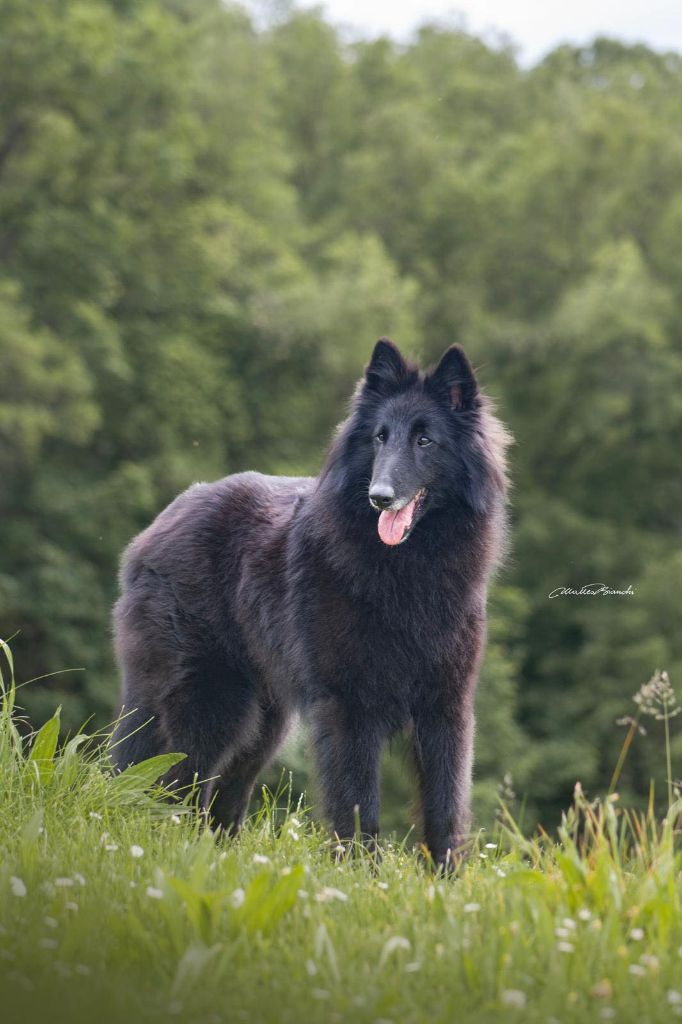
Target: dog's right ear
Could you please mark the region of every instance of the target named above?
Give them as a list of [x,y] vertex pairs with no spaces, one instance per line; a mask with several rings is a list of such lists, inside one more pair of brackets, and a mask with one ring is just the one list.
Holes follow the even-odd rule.
[[409,375],[409,366],[394,343],[389,338],[382,338],[377,341],[370,361],[365,371],[365,389],[382,395],[386,395],[399,389]]

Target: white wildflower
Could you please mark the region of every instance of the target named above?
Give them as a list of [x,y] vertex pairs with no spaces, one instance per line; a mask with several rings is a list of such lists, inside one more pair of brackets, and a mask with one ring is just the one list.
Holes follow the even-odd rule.
[[82,887],[86,886],[86,879],[82,874],[78,872],[74,872],[73,877],[74,881]]
[[491,842],[489,842],[485,844],[485,848],[488,849],[496,849],[498,844]]
[[582,907],[578,912],[578,916],[580,920],[585,922],[590,921],[592,916],[591,911],[587,908]]
[[564,918],[562,921],[563,926],[569,930],[573,930],[576,928],[576,924],[574,920],[569,918]]
[[256,864],[262,865],[270,863],[270,859],[268,856],[256,853],[253,857],[253,863]]
[[377,888],[386,891],[389,887],[388,883],[380,881],[376,883]]
[[130,848],[130,854],[133,858],[138,859],[144,857],[144,849],[140,845],[134,844]]
[[73,901],[67,901],[64,905],[65,909],[72,912],[76,912],[79,908],[77,903]]
[[570,953],[574,952],[574,945],[569,942],[564,941],[560,941],[557,945],[557,951],[564,953]]
[[640,964],[630,964],[628,968],[629,972],[630,973],[635,976],[645,976],[646,972],[645,968]]
[[525,992],[517,989],[508,989],[501,992],[501,1001],[506,1006],[517,1009],[524,1009],[526,1005],[527,999]]
[[94,811],[90,811],[89,814],[90,819],[96,820],[99,821],[103,820],[103,816],[99,813]]
[[589,991],[590,996],[599,999],[611,999],[613,992],[613,986],[608,978],[604,978],[592,986]]
[[159,900],[163,898],[163,891],[159,888],[152,886],[148,886],[146,889],[146,895],[151,898]]
[[14,896],[22,898],[27,895],[27,888],[23,880],[16,876],[10,876],[10,885],[11,891]]
[[325,886],[315,896],[316,901],[321,903],[325,902],[329,902],[333,900],[338,900],[345,903],[348,899],[347,894],[336,888]]
[[635,941],[641,941],[644,937],[644,933],[643,929],[639,928],[633,928],[629,934],[631,939]]
[[243,888],[238,888],[233,891],[231,898],[231,903],[234,908],[238,908],[242,906],[245,900],[245,892]]
[[481,908],[480,904],[476,902],[465,903],[463,909],[465,913],[474,913],[478,912]]
[[74,886],[74,879],[70,877],[62,877],[54,879],[54,885],[59,888],[66,888]]
[[293,828],[289,828],[288,830],[288,834],[294,841],[298,841],[300,837],[298,833]]
[[670,1005],[676,1005],[674,1006],[682,1005],[682,994],[679,990],[670,989],[667,993],[667,1000]]
[[58,924],[57,920],[50,916],[44,916],[44,922],[46,926],[52,929],[58,929]]

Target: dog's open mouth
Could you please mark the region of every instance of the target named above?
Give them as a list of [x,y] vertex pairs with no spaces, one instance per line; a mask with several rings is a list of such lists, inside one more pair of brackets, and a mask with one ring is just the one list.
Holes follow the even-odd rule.
[[416,513],[421,507],[426,496],[426,490],[422,488],[417,493],[409,502],[397,511],[389,510],[384,511],[380,514],[378,522],[378,531],[380,539],[387,545],[394,546],[403,542],[408,536],[415,521]]

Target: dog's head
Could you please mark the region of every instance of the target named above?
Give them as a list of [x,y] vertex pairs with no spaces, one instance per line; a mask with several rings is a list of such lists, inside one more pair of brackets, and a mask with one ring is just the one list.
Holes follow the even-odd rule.
[[489,457],[485,432],[485,401],[480,394],[474,371],[462,348],[456,345],[449,347],[434,370],[423,373],[413,364],[408,363],[390,340],[382,339],[377,342],[355,398],[352,437],[369,483],[365,497],[378,515],[378,533],[383,543],[393,546],[404,542],[429,511],[462,502],[475,512],[484,512],[490,500],[495,468]]

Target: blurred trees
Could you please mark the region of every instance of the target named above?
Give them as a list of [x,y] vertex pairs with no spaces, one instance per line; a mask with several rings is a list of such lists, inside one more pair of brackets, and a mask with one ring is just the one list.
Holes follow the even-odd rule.
[[[682,680],[681,496],[682,384],[682,58],[602,40],[580,50],[563,46],[530,72],[519,68],[512,53],[448,28],[425,27],[408,47],[380,40],[348,44],[317,13],[289,11],[258,31],[243,10],[211,0],[0,1],[0,620],[5,636],[19,630],[15,651],[25,677],[79,667],[21,692],[35,717],[62,700],[70,727],[92,712],[110,716],[117,695],[107,627],[118,555],[125,542],[186,484],[248,467],[275,472],[314,472],[375,337],[391,333],[406,350],[432,360],[454,339],[466,345],[516,437],[513,554],[493,597],[489,649],[479,701],[477,796],[482,817],[492,812],[496,784],[509,769],[534,814],[553,820],[578,776],[589,791],[607,785],[621,737],[613,722],[657,665]],[[645,795],[650,775],[662,780],[655,733],[637,744],[622,783],[629,796]],[[547,598],[553,588],[595,582],[635,590],[634,598]],[[386,783],[393,821],[398,822],[407,791],[393,763]]]

